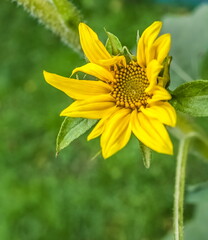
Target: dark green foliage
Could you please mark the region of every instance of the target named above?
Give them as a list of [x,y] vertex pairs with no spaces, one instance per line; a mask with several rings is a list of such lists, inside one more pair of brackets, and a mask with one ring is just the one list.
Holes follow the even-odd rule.
[[172,92],[173,99],[172,97],[171,101],[172,105],[179,111],[189,114],[190,116],[201,117],[207,117],[208,115],[208,80],[195,80],[181,85]]

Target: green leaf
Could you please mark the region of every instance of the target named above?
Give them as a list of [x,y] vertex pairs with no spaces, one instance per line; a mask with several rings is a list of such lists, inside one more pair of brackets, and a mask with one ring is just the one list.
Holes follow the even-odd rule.
[[113,34],[109,32],[106,32],[108,36],[108,38],[106,44],[106,48],[110,54],[114,55],[114,56],[123,54],[123,48],[121,43],[119,39]]
[[177,110],[191,115],[195,117],[204,117],[208,116],[208,80],[198,80],[187,83],[181,85],[172,92],[172,93],[173,99],[172,97],[171,103]]
[[142,154],[143,162],[145,167],[148,168],[150,167],[151,160],[152,156],[152,152],[151,149],[146,146],[142,143],[140,141],[140,146]]
[[61,150],[68,146],[71,142],[79,137],[83,134],[94,125],[97,121],[98,120],[90,119],[78,118],[74,118],[66,117],[63,122],[60,129],[57,137],[56,148],[56,153],[57,155],[60,151]]

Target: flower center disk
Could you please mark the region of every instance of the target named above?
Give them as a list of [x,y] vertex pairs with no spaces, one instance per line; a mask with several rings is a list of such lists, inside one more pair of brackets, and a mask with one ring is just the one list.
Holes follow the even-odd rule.
[[147,104],[147,100],[151,96],[144,91],[148,87],[149,83],[149,82],[147,78],[145,70],[138,65],[139,64],[133,61],[132,61],[125,67],[121,67],[115,72],[115,76],[116,82],[113,86],[112,96],[116,99],[116,105],[122,107],[134,109],[136,108],[139,109],[142,105],[146,106]]

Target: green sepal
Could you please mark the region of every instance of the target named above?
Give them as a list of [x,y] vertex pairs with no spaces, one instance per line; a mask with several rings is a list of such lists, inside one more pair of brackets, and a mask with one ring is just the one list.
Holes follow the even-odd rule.
[[59,131],[56,142],[56,155],[63,149],[69,145],[72,141],[76,139],[82,135],[94,125],[97,121],[98,120],[90,119],[78,118],[74,118],[66,117],[62,123],[62,124]]
[[126,59],[127,64],[128,63],[133,60],[136,61],[136,57],[133,55],[131,53],[127,47],[125,45],[123,48],[123,54]]
[[138,29],[137,31],[136,40],[138,44],[140,37],[140,31]]
[[148,168],[150,167],[152,157],[152,153],[151,149],[147,147],[147,146],[140,142],[140,146],[142,155],[143,162],[145,167]]
[[189,82],[181,85],[172,92],[172,98],[170,102],[174,106],[176,110],[186,113],[195,117],[204,117],[208,116],[208,80],[194,80],[196,81]]
[[106,31],[106,33],[108,36],[108,38],[106,42],[106,48],[109,53],[114,56],[118,55],[122,55],[123,53],[123,48],[121,43],[119,39],[115,35],[111,33]]
[[166,88],[169,86],[170,80],[170,66],[172,59],[172,58],[173,57],[170,56],[166,57],[163,63],[163,69],[160,74],[158,78],[158,84]]

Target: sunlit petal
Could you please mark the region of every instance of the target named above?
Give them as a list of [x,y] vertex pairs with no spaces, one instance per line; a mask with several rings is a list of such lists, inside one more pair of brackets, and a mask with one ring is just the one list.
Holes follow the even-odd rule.
[[110,59],[106,60],[100,60],[99,63],[101,65],[107,67],[117,64],[117,65],[126,67],[126,58],[123,56],[114,56]]
[[44,76],[46,81],[53,86],[62,91],[72,98],[77,99],[85,99],[92,96],[98,95],[105,94],[109,93],[112,89],[109,85],[101,81],[80,80],[78,80],[64,77],[44,71]]
[[164,34],[162,35],[155,41],[153,45],[154,45],[155,57],[155,58],[161,65],[166,57],[167,57],[170,50],[171,42],[171,35],[169,34]]
[[141,112],[138,113],[136,110],[132,112],[131,116],[131,120],[132,130],[136,137],[144,144],[150,148],[160,153],[171,154],[173,154],[173,146],[166,129],[164,126],[158,119],[150,118],[146,116]]
[[61,112],[60,116],[79,117],[93,119],[99,119],[104,117],[109,114],[110,111],[112,111],[112,108],[115,108],[115,102],[114,98],[111,95],[107,94],[106,95],[102,95],[91,97],[85,100],[76,101],[73,103],[68,107]]
[[88,141],[93,139],[99,136],[103,133],[105,125],[105,123],[106,119],[104,118],[102,118],[96,125],[89,135],[88,135],[87,139]]
[[73,74],[78,71],[83,72],[90,75],[94,76],[99,79],[105,81],[110,82],[114,82],[115,80],[111,72],[110,72],[103,67],[93,63],[89,63],[81,67],[75,68],[72,73]]
[[153,88],[157,83],[157,81],[158,75],[163,67],[158,61],[154,59],[154,60],[151,61],[147,66],[146,72],[147,76],[148,79],[150,83],[148,87],[146,88],[145,92],[148,92],[152,90]]
[[105,129],[101,137],[101,141],[102,153],[104,158],[108,158],[109,157],[124,147],[128,142],[130,138],[131,134],[131,125],[129,124],[130,118],[130,109],[120,109],[114,113],[114,115],[108,119],[108,125]]
[[142,107],[141,110],[147,117],[153,118],[157,119],[164,124],[174,127],[176,124],[176,113],[174,108],[167,102],[158,102],[154,104],[153,104],[146,108]]
[[89,61],[93,63],[97,63],[100,61],[98,60],[110,59],[111,57],[111,56],[106,49],[102,42],[99,40],[97,35],[90,27],[83,23],[81,23],[80,22],[79,27],[80,40],[82,48],[86,56],[89,60]]
[[146,68],[147,64],[152,60],[151,55],[152,57],[152,47],[153,43],[157,37],[160,31],[162,26],[162,22],[158,21],[156,21],[146,29],[143,33],[141,37],[138,42],[137,53],[137,60],[139,64],[141,67]]
[[118,111],[118,108],[112,108],[111,111],[108,112],[108,116],[107,114],[105,118],[104,116],[97,124],[88,136],[87,139],[88,141],[97,137],[101,135],[103,132],[106,126],[107,128],[108,126],[108,120],[111,115],[115,112]]
[[147,102],[150,103],[151,103],[163,100],[170,100],[172,98],[169,92],[164,88],[160,86],[155,86],[152,91],[153,96],[151,97],[153,98],[148,99]]

